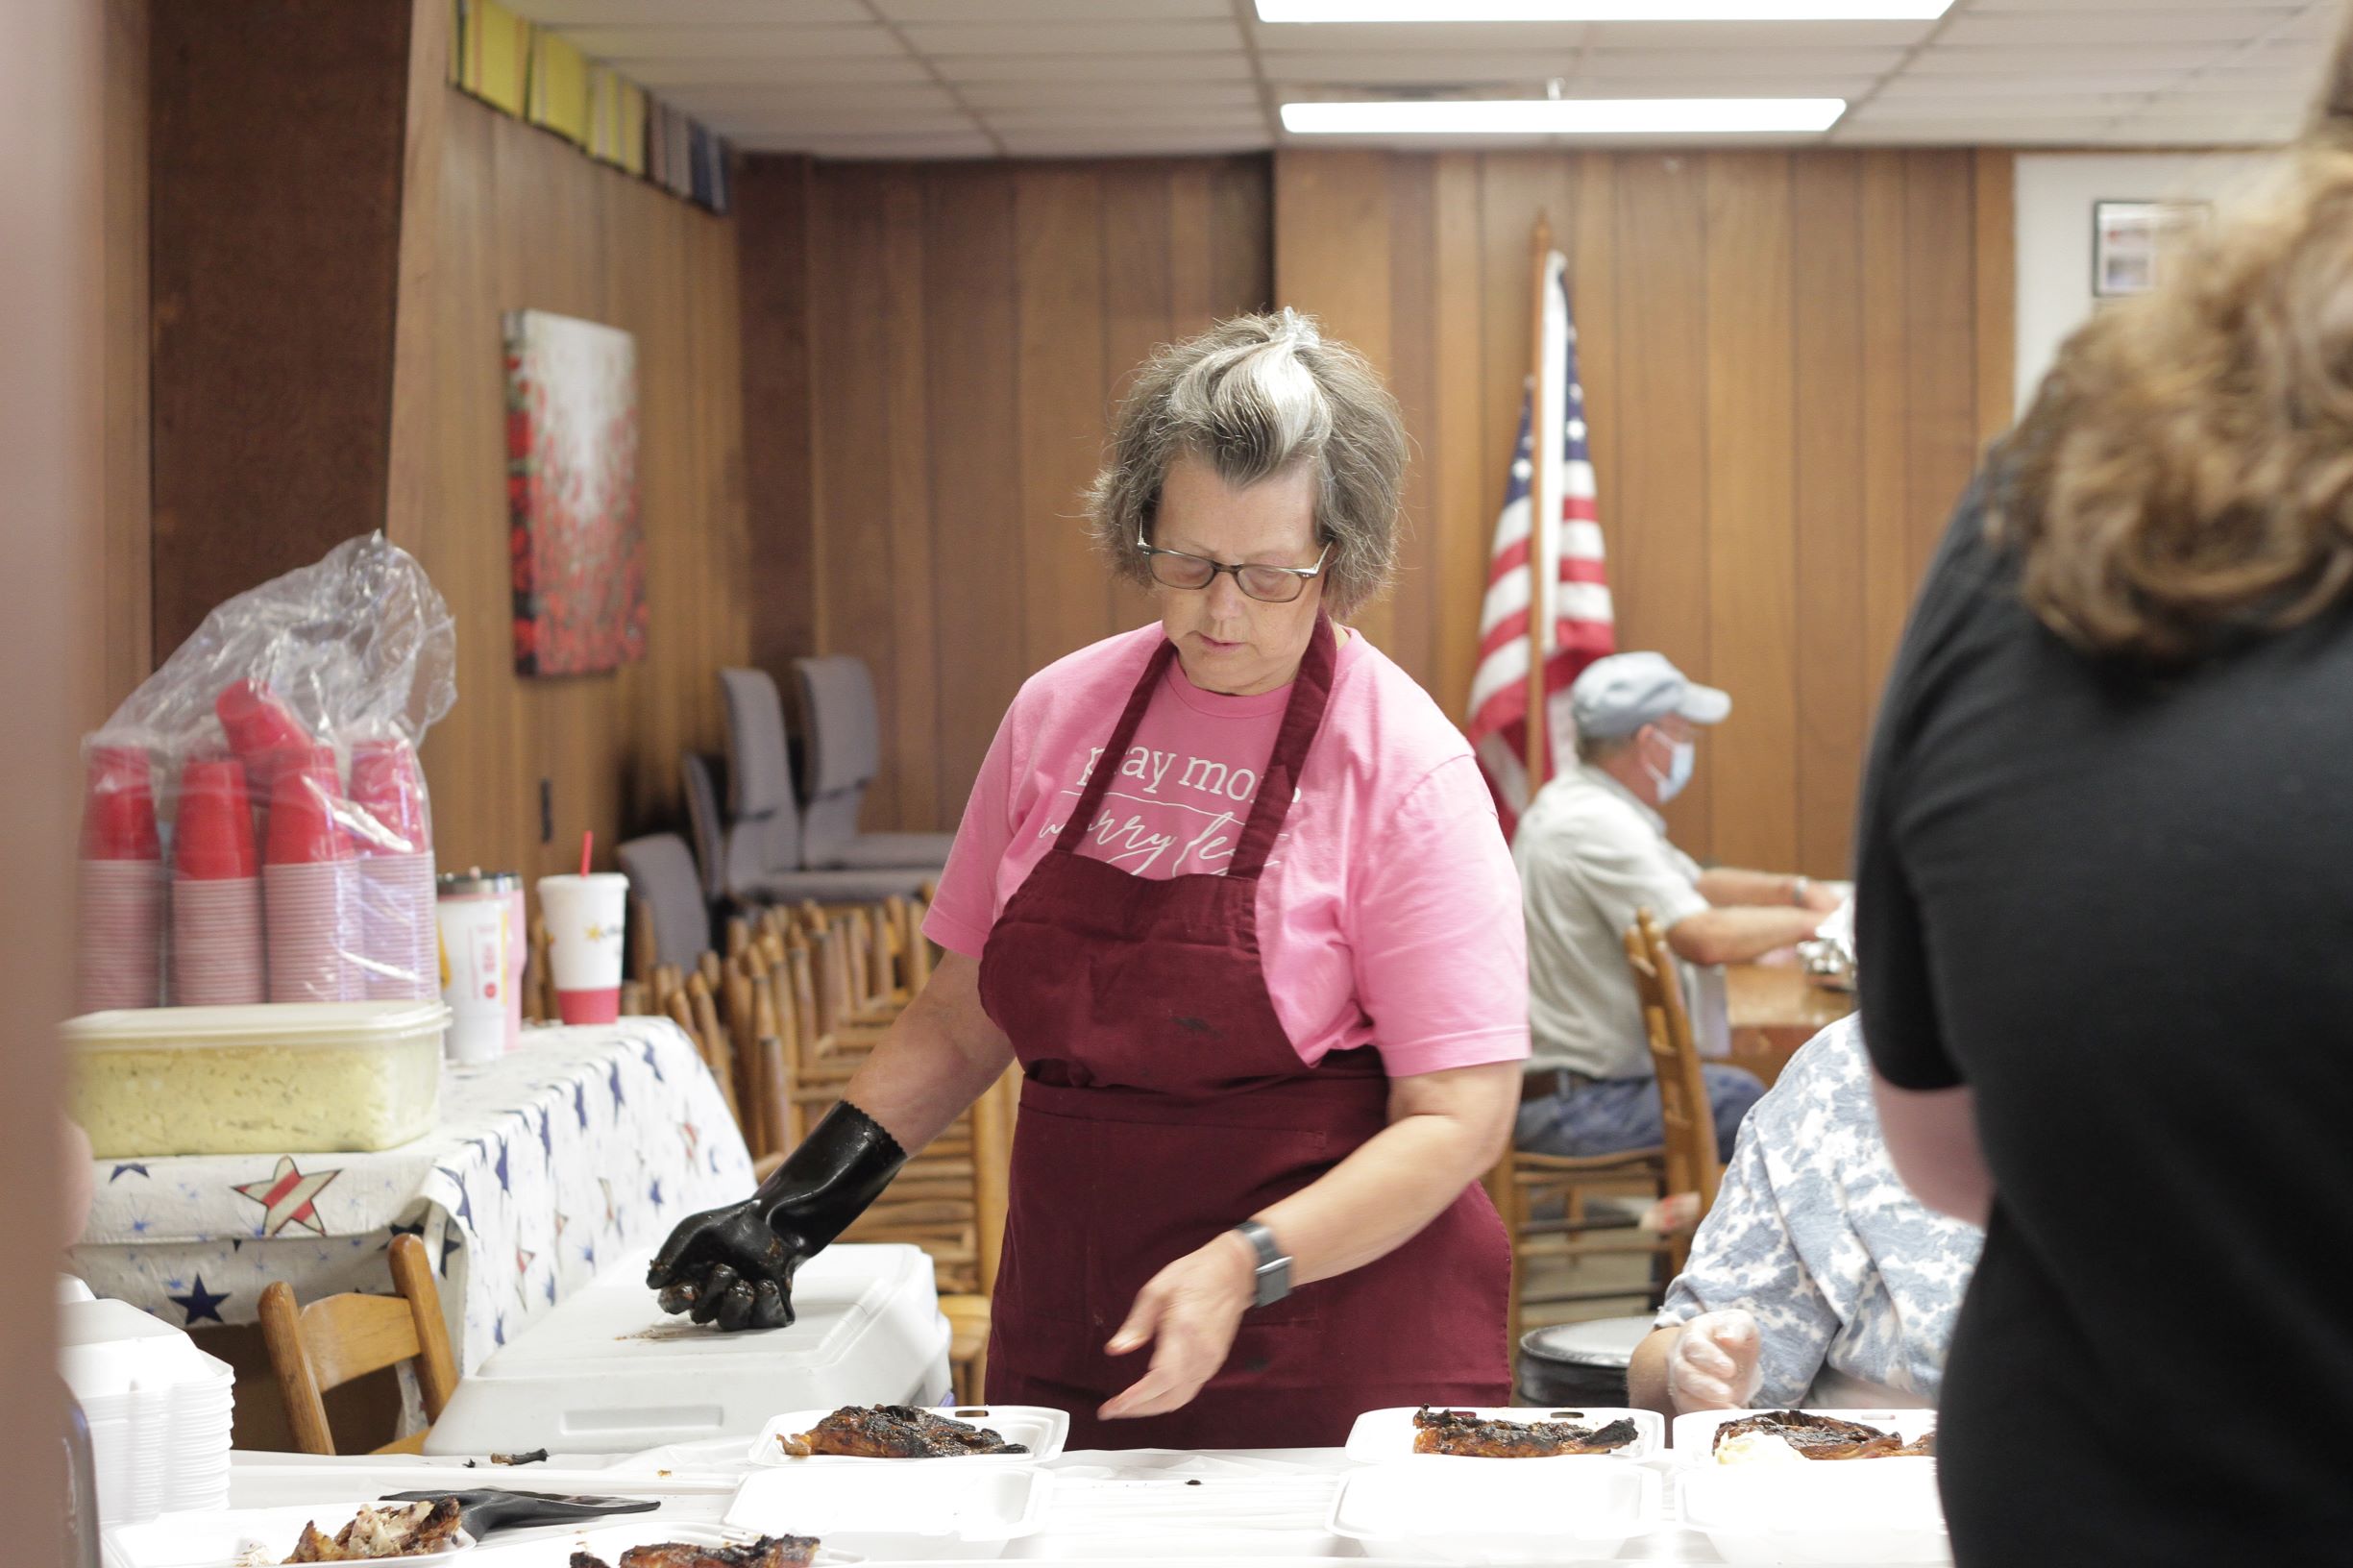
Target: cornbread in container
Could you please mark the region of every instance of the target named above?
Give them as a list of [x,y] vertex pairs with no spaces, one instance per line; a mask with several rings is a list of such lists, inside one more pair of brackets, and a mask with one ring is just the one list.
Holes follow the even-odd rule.
[[429,1130],[437,1111],[446,1006],[437,1001],[371,1001],[121,1010],[86,1014],[63,1026],[73,1060],[69,1105],[98,1157],[377,1151],[412,1140]]

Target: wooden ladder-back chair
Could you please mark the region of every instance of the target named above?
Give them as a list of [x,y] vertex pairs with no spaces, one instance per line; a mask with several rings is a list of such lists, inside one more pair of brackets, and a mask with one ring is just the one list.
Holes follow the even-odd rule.
[[[262,1291],[257,1311],[268,1356],[300,1452],[323,1456],[337,1454],[322,1394],[365,1375],[404,1361],[413,1361],[428,1422],[438,1421],[459,1381],[427,1249],[413,1235],[393,1239],[387,1255],[396,1295],[340,1294],[298,1307],[290,1286],[275,1281]],[[380,1447],[375,1453],[422,1453],[425,1431]]]
[[[1678,964],[1652,912],[1642,909],[1623,940],[1646,1019],[1646,1032],[1658,1084],[1662,1115],[1666,1192],[1698,1194],[1698,1208],[1690,1222],[1693,1230],[1711,1209],[1724,1169],[1716,1145],[1714,1120]],[[1679,1272],[1688,1251],[1691,1230],[1680,1229],[1674,1237],[1674,1262]]]

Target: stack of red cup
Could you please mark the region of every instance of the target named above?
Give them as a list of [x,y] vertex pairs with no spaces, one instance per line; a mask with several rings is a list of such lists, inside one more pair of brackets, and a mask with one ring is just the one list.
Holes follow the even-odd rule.
[[267,999],[258,858],[244,770],[237,761],[224,757],[190,758],[182,768],[175,835],[175,874],[172,898],[172,1001],[183,1006],[243,1005]]
[[[249,679],[241,679],[223,689],[215,698],[214,710],[231,748],[245,769],[249,798],[263,817],[275,796],[276,775],[282,767],[295,766],[306,758],[316,740],[282,700]],[[257,829],[257,836],[266,842],[266,822]]]
[[79,866],[77,1005],[80,1011],[155,1007],[160,1002],[161,965],[159,948],[164,888],[149,759],[143,747],[99,746],[90,748]]
[[360,817],[355,836],[363,914],[363,942],[366,994],[371,999],[436,1000],[440,994],[434,865],[425,793],[414,751],[404,738],[362,741],[353,750],[351,798]]
[[350,810],[341,790],[333,748],[313,745],[280,760],[275,769],[263,870],[269,998],[273,1003],[364,1000],[367,990],[356,961],[363,943],[354,845],[344,823]]

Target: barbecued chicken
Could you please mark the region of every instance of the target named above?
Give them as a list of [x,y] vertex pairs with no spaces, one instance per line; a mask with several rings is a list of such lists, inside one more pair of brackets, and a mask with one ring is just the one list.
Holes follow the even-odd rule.
[[1639,1432],[1632,1421],[1623,1418],[1599,1426],[1583,1426],[1565,1420],[1524,1422],[1481,1418],[1465,1410],[1434,1410],[1426,1407],[1416,1411],[1414,1453],[1508,1458],[1609,1453],[1636,1440]]
[[[763,1536],[753,1542],[730,1546],[699,1546],[670,1543],[630,1548],[622,1555],[617,1568],[803,1568],[812,1561],[819,1540],[789,1535],[776,1537]],[[586,1552],[575,1552],[570,1558],[570,1568],[608,1568],[602,1560]]]
[[1710,1453],[1720,1452],[1728,1441],[1748,1436],[1779,1439],[1805,1459],[1835,1460],[1934,1456],[1934,1433],[1925,1433],[1907,1445],[1900,1435],[1867,1424],[1795,1410],[1778,1410],[1728,1422],[1717,1428]]
[[1026,1446],[1007,1441],[994,1431],[942,1417],[929,1410],[909,1407],[886,1406],[870,1408],[849,1407],[837,1409],[805,1433],[778,1435],[783,1452],[797,1458],[818,1456],[905,1458],[1026,1454]]
[[460,1527],[460,1511],[456,1497],[444,1497],[433,1501],[385,1507],[364,1507],[334,1537],[329,1537],[311,1522],[306,1522],[293,1555],[282,1560],[288,1564],[352,1562],[423,1556],[450,1549]]

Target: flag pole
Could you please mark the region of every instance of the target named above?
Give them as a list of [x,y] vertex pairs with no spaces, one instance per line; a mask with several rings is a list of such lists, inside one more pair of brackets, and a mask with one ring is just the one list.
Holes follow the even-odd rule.
[[1549,406],[1545,326],[1550,257],[1555,246],[1547,216],[1539,211],[1532,233],[1532,340],[1531,463],[1529,559],[1530,586],[1528,637],[1529,654],[1527,711],[1524,726],[1529,800],[1550,774],[1546,679],[1549,635],[1552,627],[1553,566],[1551,546],[1561,502],[1548,481],[1555,465],[1549,460],[1558,437],[1559,410]]

